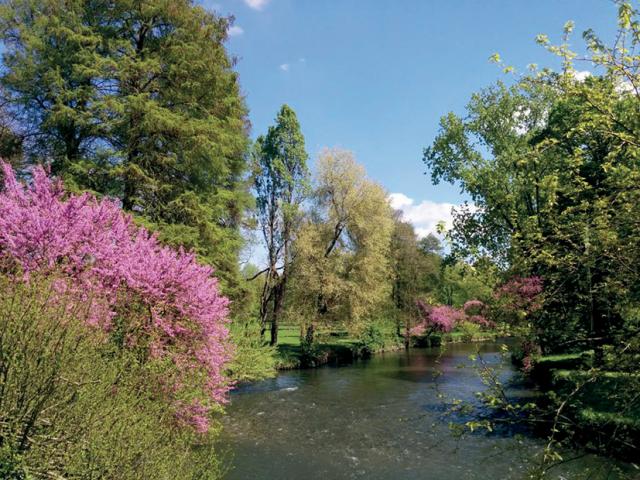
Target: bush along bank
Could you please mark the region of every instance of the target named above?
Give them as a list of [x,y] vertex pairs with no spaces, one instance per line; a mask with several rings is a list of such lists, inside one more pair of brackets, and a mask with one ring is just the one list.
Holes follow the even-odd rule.
[[544,394],[538,399],[538,406],[546,414],[545,431],[540,433],[547,435],[550,428],[559,439],[566,439],[588,450],[606,453],[615,457],[632,461],[637,455],[635,445],[640,437],[640,404],[637,400],[637,393],[640,382],[640,375],[637,370],[629,369],[619,370],[613,365],[621,359],[609,357],[605,351],[603,359],[598,359],[593,349],[550,355],[538,355],[529,363],[522,360],[522,355],[514,354],[513,359],[514,363],[524,368],[528,375],[539,387]]

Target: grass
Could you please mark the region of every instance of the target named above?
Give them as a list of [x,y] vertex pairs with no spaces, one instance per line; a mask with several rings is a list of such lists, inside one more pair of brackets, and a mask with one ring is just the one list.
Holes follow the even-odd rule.
[[[350,360],[357,356],[357,350],[360,344],[359,339],[344,329],[330,329],[324,328],[318,330],[316,334],[317,345],[319,354],[317,364],[321,364],[333,360]],[[279,330],[278,337],[278,352],[277,369],[293,369],[301,367],[302,352],[299,326],[291,325],[282,325]],[[479,332],[470,339],[467,333],[460,331],[454,331],[439,336],[436,343],[456,343],[468,341],[485,341],[495,339],[495,334],[491,332]],[[381,332],[386,340],[384,350],[396,350],[403,347],[403,340],[396,335],[396,326],[390,322],[381,326]]]
[[[346,330],[337,330],[319,329],[316,335],[317,343],[317,350],[316,358],[312,360],[315,365],[326,363],[332,359],[352,358],[354,350],[358,343],[357,338],[350,336]],[[301,345],[300,330],[299,326],[289,326],[285,325],[280,327],[278,335],[278,352],[277,369],[292,369],[301,367],[303,354]]]

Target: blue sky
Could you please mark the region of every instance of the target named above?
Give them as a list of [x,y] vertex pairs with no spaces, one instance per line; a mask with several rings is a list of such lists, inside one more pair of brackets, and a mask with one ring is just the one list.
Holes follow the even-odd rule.
[[612,38],[615,28],[616,6],[607,0],[206,0],[202,4],[224,15],[234,15],[236,20],[228,46],[229,52],[237,57],[241,86],[249,107],[253,137],[265,132],[283,103],[287,103],[297,112],[312,160],[323,147],[340,147],[352,150],[374,180],[381,182],[423,234],[441,217],[447,217],[451,204],[460,203],[464,198],[456,187],[446,184],[432,187],[421,160],[423,148],[430,144],[437,132],[439,117],[450,111],[462,113],[471,93],[504,77],[497,66],[488,61],[489,56],[498,51],[506,63],[523,71],[528,63],[555,66],[555,59],[533,41],[537,34],[546,33],[555,41],[559,40],[565,21],[574,20],[576,25],[575,48],[583,47],[579,33],[591,27],[605,39]]

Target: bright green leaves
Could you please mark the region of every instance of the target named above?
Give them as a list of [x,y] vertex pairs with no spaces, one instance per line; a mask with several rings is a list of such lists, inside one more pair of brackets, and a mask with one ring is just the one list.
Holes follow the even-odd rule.
[[264,283],[260,303],[260,321],[263,333],[268,320],[271,324],[271,344],[277,343],[278,323],[284,308],[286,287],[293,257],[293,243],[296,237],[302,217],[302,203],[309,194],[309,174],[304,140],[296,114],[288,105],[283,105],[278,113],[275,125],[270,127],[266,135],[258,138],[253,149],[253,186],[256,194],[257,218],[268,260],[263,278]]
[[[624,264],[638,257],[639,238],[631,224],[638,220],[637,191],[640,150],[640,121],[636,88],[640,81],[636,73],[640,60],[625,51],[604,46],[591,31],[584,34],[594,62],[607,69],[603,76],[578,74],[572,64],[576,56],[568,47],[568,37],[573,31],[573,22],[568,22],[564,29],[564,44],[557,46],[551,44],[547,36],[539,35],[536,41],[564,60],[564,73],[545,71],[521,78],[512,88],[499,84],[472,96],[465,118],[450,114],[442,118],[440,132],[423,157],[435,182],[443,180],[460,185],[473,199],[476,208],[457,211],[451,238],[453,255],[477,257],[488,254],[513,271],[544,276],[546,287],[555,293],[547,299],[545,324],[536,325],[544,345],[550,348],[577,336],[591,334],[610,335],[623,323],[620,310],[636,294],[636,273],[622,273]],[[621,28],[632,33],[627,44],[638,44],[633,11],[623,2],[620,7]],[[493,60],[501,63],[500,56],[494,55]]]

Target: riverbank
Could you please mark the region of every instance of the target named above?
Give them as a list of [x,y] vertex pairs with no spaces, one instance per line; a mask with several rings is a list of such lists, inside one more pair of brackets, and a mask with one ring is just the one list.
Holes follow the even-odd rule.
[[[601,452],[627,460],[632,460],[638,454],[631,439],[640,438],[640,405],[635,394],[638,388],[629,388],[640,381],[640,375],[634,371],[614,371],[594,366],[594,350],[587,350],[580,352],[542,356],[535,360],[530,375],[541,390],[547,394],[544,398],[545,407],[562,408],[563,425],[559,432],[560,435],[570,435],[576,443],[589,450]],[[564,406],[555,406],[558,398],[571,400],[565,402]]]
[[[354,337],[344,330],[322,330],[318,332],[316,344],[310,349],[305,349],[301,342],[299,326],[282,326],[279,331],[276,366],[277,370],[290,370],[302,368],[311,368],[329,364],[347,364],[357,359],[380,353],[401,350],[405,348],[404,337],[397,335],[394,327],[381,328],[380,335],[374,345],[365,344],[362,339]],[[494,332],[476,332],[472,334],[462,331],[453,331],[448,333],[432,335],[426,339],[418,340],[415,346],[422,347],[429,347],[452,343],[493,341],[498,336]]]

